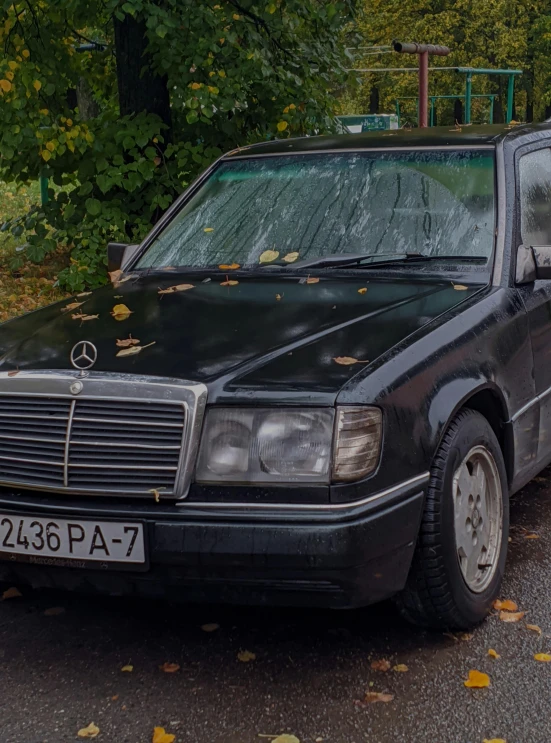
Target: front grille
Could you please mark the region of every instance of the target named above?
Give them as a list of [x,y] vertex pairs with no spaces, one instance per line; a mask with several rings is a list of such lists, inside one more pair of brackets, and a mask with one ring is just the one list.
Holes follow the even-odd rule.
[[181,401],[170,402],[142,400],[55,397],[0,394],[0,482],[38,489],[43,488],[97,494],[146,495],[152,499],[152,490],[158,490],[161,497],[174,496],[183,448],[187,409]]

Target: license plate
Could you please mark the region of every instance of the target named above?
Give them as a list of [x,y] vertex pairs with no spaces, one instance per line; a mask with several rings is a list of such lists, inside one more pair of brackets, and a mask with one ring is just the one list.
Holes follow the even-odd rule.
[[93,521],[0,514],[0,555],[2,559],[19,560],[41,564],[83,566],[90,561],[104,563],[123,563],[142,565],[146,562],[143,524],[133,522]]

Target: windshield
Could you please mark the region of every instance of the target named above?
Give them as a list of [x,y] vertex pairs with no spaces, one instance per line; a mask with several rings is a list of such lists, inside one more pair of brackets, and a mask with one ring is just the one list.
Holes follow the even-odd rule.
[[491,150],[426,150],[297,155],[251,158],[221,163],[154,241],[139,261],[137,267],[190,266],[198,267],[237,263],[241,266],[257,265],[264,250],[277,251],[281,260],[286,254],[298,252],[299,260],[344,254],[386,255],[420,253],[430,256],[491,256],[494,238],[494,156]]

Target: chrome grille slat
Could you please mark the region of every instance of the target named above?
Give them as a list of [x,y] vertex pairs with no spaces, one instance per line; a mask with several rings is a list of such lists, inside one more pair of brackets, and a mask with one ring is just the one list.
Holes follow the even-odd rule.
[[77,421],[89,423],[109,423],[117,425],[125,425],[154,426],[166,428],[174,428],[183,429],[183,423],[171,423],[148,421],[124,420],[125,419],[117,420],[113,420],[106,418],[86,417],[82,417],[75,415],[74,420]]

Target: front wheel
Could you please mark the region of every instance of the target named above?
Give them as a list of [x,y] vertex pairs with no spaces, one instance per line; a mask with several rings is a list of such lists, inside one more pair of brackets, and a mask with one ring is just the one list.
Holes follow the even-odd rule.
[[437,452],[431,472],[417,546],[405,589],[397,598],[398,607],[405,618],[416,624],[444,629],[467,629],[483,620],[497,597],[503,576],[507,551],[509,520],[507,477],[501,449],[489,422],[476,411],[465,409],[451,423]]

